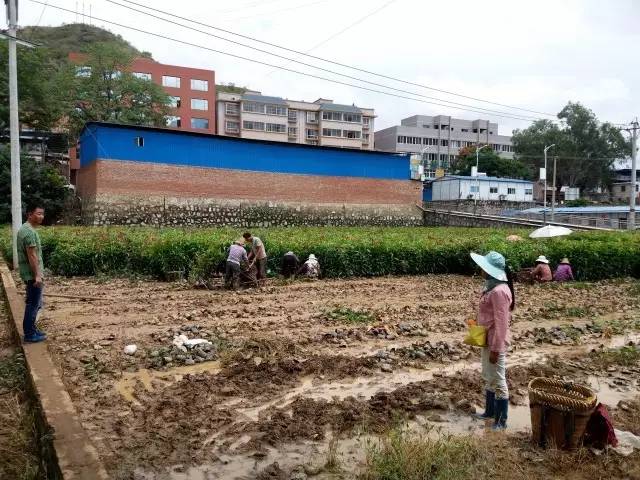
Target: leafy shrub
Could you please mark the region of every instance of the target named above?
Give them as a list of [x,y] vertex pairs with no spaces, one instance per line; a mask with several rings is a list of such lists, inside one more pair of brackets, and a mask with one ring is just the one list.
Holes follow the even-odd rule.
[[[640,234],[627,232],[582,232],[559,238],[539,240],[527,239],[527,231],[469,228],[302,227],[257,229],[253,232],[264,241],[269,256],[268,267],[273,272],[278,271],[281,257],[291,249],[303,260],[312,252],[319,258],[324,276],[334,278],[360,276],[439,274],[444,273],[469,274],[477,270],[469,256],[470,251],[482,253],[492,250],[500,251],[515,270],[532,265],[539,254],[546,255],[554,265],[563,257],[570,257],[576,278],[586,281],[620,277],[640,277]],[[141,227],[56,227],[40,228],[45,266],[57,274],[69,276],[105,274],[114,275],[134,274],[165,278],[168,272],[180,271],[191,278],[208,278],[225,255],[230,242],[239,236],[242,230],[229,228],[203,229],[157,229]],[[10,230],[6,227],[0,230],[0,250],[8,260],[11,256]],[[526,238],[522,241],[508,242],[506,237],[514,233]]]

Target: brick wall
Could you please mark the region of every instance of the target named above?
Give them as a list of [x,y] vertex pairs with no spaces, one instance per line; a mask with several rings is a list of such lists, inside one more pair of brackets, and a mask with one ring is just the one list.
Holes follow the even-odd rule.
[[349,177],[337,177],[268,173],[106,160],[99,160],[80,170],[78,177],[78,192],[82,199],[84,223],[93,224],[202,225],[236,225],[240,226],[299,225],[418,225],[422,223],[421,214],[416,207],[421,201],[421,187],[419,182]]

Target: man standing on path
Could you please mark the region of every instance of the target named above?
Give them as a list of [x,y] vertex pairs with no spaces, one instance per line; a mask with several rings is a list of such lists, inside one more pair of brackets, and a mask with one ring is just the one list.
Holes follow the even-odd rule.
[[25,343],[34,343],[46,340],[47,336],[36,328],[37,315],[42,305],[43,283],[43,263],[40,237],[35,228],[42,224],[44,217],[44,208],[35,203],[27,208],[27,220],[18,231],[17,238],[18,263],[20,276],[26,285],[26,299],[23,323],[24,339]]
[[260,238],[253,236],[250,232],[246,232],[242,235],[246,242],[251,244],[251,251],[248,256],[250,262],[255,263],[257,268],[257,273],[256,277],[260,285],[266,277],[267,254],[263,243]]

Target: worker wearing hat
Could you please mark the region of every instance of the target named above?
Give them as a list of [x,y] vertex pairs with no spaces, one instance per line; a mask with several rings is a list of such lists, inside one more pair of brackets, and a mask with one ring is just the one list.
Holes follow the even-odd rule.
[[536,265],[531,274],[534,281],[539,282],[548,282],[553,280],[553,276],[551,270],[549,266],[549,260],[544,255],[540,255],[535,261]]
[[509,393],[506,378],[506,354],[510,339],[510,329],[511,313],[515,305],[515,293],[513,287],[512,275],[507,267],[504,256],[497,252],[491,251],[485,256],[471,252],[472,259],[482,270],[485,283],[479,304],[477,324],[486,327],[486,346],[482,347],[481,354],[482,376],[485,383],[485,412],[475,416],[480,419],[494,419],[493,430],[505,430],[508,413]]

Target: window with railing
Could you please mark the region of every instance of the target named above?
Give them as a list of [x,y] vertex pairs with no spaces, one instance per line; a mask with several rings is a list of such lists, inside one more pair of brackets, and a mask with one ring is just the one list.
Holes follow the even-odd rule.
[[291,137],[297,137],[297,127],[288,127],[288,136]]
[[267,115],[286,116],[287,114],[287,108],[283,106],[279,105],[275,105],[267,104],[265,109]]
[[316,112],[307,112],[306,115],[306,119],[307,123],[317,123],[318,121],[318,113]]
[[317,139],[318,137],[318,130],[314,129],[306,129],[306,138],[309,139]]
[[226,115],[231,115],[235,116],[239,115],[239,105],[236,103],[227,102],[225,105],[225,111]]
[[235,121],[226,121],[225,124],[225,131],[229,133],[238,133],[239,131],[239,122]]
[[296,122],[297,120],[297,110],[288,109],[288,121],[291,122]]
[[285,133],[287,128],[286,125],[269,123],[266,123],[266,132],[273,133]]

